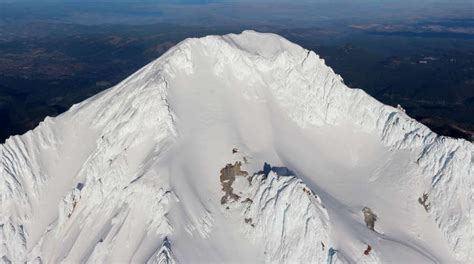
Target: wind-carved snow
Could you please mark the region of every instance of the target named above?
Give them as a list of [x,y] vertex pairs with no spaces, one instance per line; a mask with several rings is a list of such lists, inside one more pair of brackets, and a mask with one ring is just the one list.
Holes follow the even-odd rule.
[[[96,241],[106,239],[108,234],[119,236],[123,225],[129,222],[143,222],[143,226],[155,232],[168,233],[171,228],[164,217],[167,209],[161,208],[167,204],[171,196],[169,191],[160,189],[167,186],[158,186],[160,190],[149,187],[139,178],[152,173],[150,169],[154,162],[151,158],[166,150],[166,141],[175,135],[171,113],[166,102],[166,84],[163,79],[156,80],[150,72],[138,72],[139,79],[125,81],[114,88],[116,92],[98,95],[88,103],[73,107],[70,113],[79,124],[94,128],[94,132],[97,136],[93,148],[85,156],[76,174],[69,176],[73,183],[82,186],[82,191],[75,188],[71,191],[65,190],[64,195],[57,203],[59,210],[57,223],[53,224],[58,241],[63,248],[70,250],[70,256],[75,249],[74,245],[83,244],[104,244]],[[2,207],[6,208],[10,204],[14,202],[19,213],[26,212],[11,224],[29,221],[36,225],[31,219],[31,200],[41,195],[39,190],[42,183],[48,180],[40,170],[40,166],[27,165],[38,160],[28,156],[28,152],[22,139],[34,136],[41,138],[44,133],[33,133],[43,130],[37,129],[21,137],[15,137],[2,147],[5,154],[2,157],[4,168],[1,172],[7,176],[2,178],[8,192],[2,192],[6,197],[2,197]],[[80,237],[78,229],[87,229],[91,232],[103,233],[104,239],[93,236]],[[141,209],[150,213],[139,212],[141,220],[128,220],[128,214]],[[27,254],[16,254],[12,261],[25,261]],[[20,248],[21,244],[7,243],[6,248]],[[132,85],[136,88],[127,92],[122,90],[125,85]],[[47,256],[51,262],[65,256]],[[78,261],[88,257],[83,255],[71,258]],[[137,83],[142,78],[147,79],[150,83]],[[21,154],[21,159],[11,156]],[[87,250],[94,253],[96,249],[92,248]],[[34,192],[24,191],[30,187]],[[111,254],[110,245],[106,255]],[[19,151],[9,150],[20,147]],[[108,220],[106,216],[112,217],[113,221]],[[80,136],[77,143],[82,144]],[[49,128],[45,131],[50,131],[49,126],[39,125]],[[17,191],[17,195],[9,193]],[[60,241],[66,238],[68,242]],[[16,188],[10,187],[14,183]],[[89,109],[84,109],[86,104]],[[19,177],[21,181],[14,179]]]
[[417,161],[425,178],[425,188],[428,194],[428,201],[430,204],[429,212],[435,220],[439,227],[443,232],[451,248],[454,252],[458,260],[469,260],[474,258],[474,217],[473,194],[474,186],[472,165],[474,158],[472,147],[466,142],[462,140],[454,140],[440,137],[434,142],[426,146]]
[[172,264],[176,263],[172,252],[170,243],[166,237],[162,245],[158,251],[147,261],[147,264]]
[[[314,52],[306,50],[276,35],[245,31],[239,35],[213,36],[197,39],[187,39],[119,84],[73,107],[67,112],[55,118],[48,118],[32,131],[10,138],[0,148],[0,255],[3,262],[188,262],[193,261],[232,262],[323,262],[329,260],[347,262],[468,262],[474,259],[474,211],[473,145],[467,141],[441,137],[408,116],[402,109],[383,105],[361,90],[346,88],[341,77],[333,72]],[[224,165],[242,161],[242,170],[252,173],[260,170],[263,163],[267,162],[296,172],[281,177],[274,173],[258,173],[248,182],[246,177],[236,177],[237,200],[221,204],[223,193],[218,176]],[[374,232],[365,226],[361,210],[368,207],[378,216]]]
[[260,174],[252,177],[248,191],[251,197],[244,210],[244,218],[247,223],[246,231],[256,244],[264,241],[265,262],[290,263],[308,262],[315,263],[321,263],[325,261],[330,243],[329,238],[329,222],[328,215],[319,198],[299,179],[293,176],[279,176],[272,171],[267,175]]

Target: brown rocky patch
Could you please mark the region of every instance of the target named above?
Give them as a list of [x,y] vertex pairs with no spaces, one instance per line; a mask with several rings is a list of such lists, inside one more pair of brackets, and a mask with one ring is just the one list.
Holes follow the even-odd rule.
[[226,203],[231,199],[235,201],[239,199],[241,197],[240,196],[234,193],[233,190],[232,185],[235,180],[236,176],[248,176],[248,172],[241,170],[242,163],[239,161],[237,162],[236,163],[232,165],[231,163],[227,164],[220,172],[221,173],[220,177],[220,181],[222,186],[222,190],[226,193],[225,194],[221,199],[221,204],[225,204]]
[[428,193],[423,193],[422,197],[420,197],[418,198],[418,202],[424,207],[425,211],[427,211],[428,212],[431,206],[432,205],[428,202]]
[[362,211],[364,216],[364,220],[367,227],[371,230],[375,231],[374,229],[375,223],[377,219],[377,215],[373,213],[371,209],[367,207],[364,207]]

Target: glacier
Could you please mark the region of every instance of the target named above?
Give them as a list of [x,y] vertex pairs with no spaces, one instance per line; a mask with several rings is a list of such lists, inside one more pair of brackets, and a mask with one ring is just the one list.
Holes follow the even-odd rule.
[[[245,31],[239,34],[186,39],[120,83],[76,105],[60,116],[46,119],[36,128],[20,136],[12,136],[0,148],[0,254],[2,262],[67,263],[100,262],[193,263],[197,262],[284,263],[463,262],[474,262],[474,146],[468,141],[440,136],[407,115],[403,109],[384,105],[361,90],[347,87],[342,80],[318,55],[274,34]],[[366,227],[362,211],[369,207],[377,216],[374,231]],[[229,177],[219,177],[224,167],[240,164],[238,170],[229,170]],[[232,192],[231,199],[222,202],[225,190]]]

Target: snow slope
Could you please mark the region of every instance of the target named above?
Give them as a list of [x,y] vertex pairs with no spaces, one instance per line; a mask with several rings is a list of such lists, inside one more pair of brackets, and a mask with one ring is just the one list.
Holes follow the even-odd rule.
[[[10,137],[0,148],[0,254],[2,262],[15,263],[27,261],[42,263],[111,262],[184,263],[207,262],[317,262],[361,262],[472,262],[474,258],[474,146],[469,142],[439,136],[406,115],[402,109],[383,105],[360,90],[347,88],[342,81],[314,52],[306,50],[276,35],[245,31],[240,34],[187,39],[119,84],[73,107],[67,112],[55,118],[47,118],[35,129],[21,136]],[[369,207],[377,216],[374,232],[365,226],[362,210]]]

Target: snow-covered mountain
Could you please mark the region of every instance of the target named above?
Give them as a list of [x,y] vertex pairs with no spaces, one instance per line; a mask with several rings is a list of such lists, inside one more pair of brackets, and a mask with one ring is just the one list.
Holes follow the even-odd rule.
[[10,137],[0,148],[0,255],[3,262],[67,263],[88,262],[135,263],[258,262],[304,263],[433,262],[472,262],[474,258],[474,147],[470,142],[439,136],[405,114],[403,109],[383,105],[359,89],[350,89],[314,52],[306,50],[276,35],[245,31],[238,35],[213,36],[197,39],[187,39],[119,84],[77,105],[56,118],[48,118],[33,130],[21,136]]

